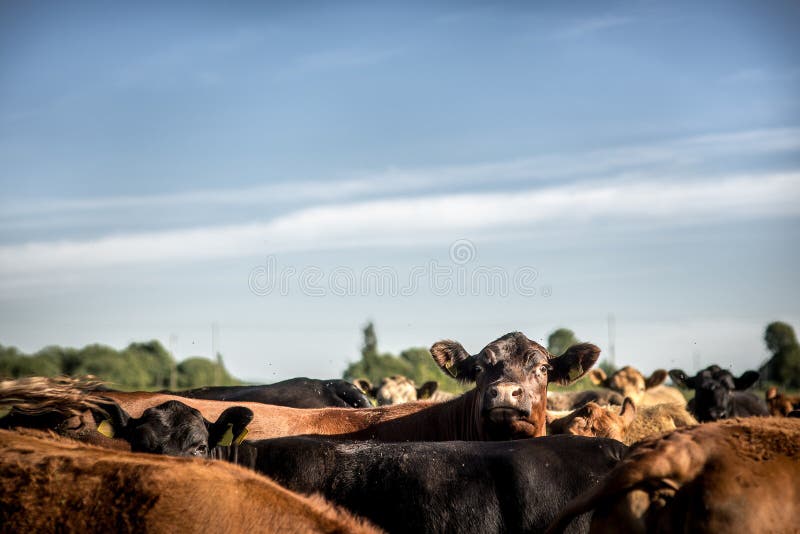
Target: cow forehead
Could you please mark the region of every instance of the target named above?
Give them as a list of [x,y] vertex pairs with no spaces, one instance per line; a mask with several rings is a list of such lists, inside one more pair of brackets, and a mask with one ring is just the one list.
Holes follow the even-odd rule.
[[409,385],[413,387],[415,384],[412,380],[404,376],[400,375],[395,375],[383,378],[381,383],[382,387],[389,387],[405,385]]
[[728,371],[723,370],[713,373],[708,371],[704,371],[698,374],[698,389],[710,389],[717,385],[721,385],[728,389],[735,389],[734,376]]
[[636,369],[628,366],[618,370],[612,377],[612,380],[621,385],[628,384],[635,384],[644,383],[645,379],[642,373]]
[[501,360],[509,362],[526,362],[532,360],[545,362],[549,360],[547,350],[541,345],[529,339],[521,333],[508,334],[488,344],[478,355],[489,363],[496,363]]

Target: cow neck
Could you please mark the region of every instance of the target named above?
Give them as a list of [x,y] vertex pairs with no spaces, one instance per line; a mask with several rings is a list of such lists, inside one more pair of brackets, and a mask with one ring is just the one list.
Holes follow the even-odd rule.
[[423,425],[420,429],[427,439],[438,440],[452,440],[475,441],[484,439],[477,425],[478,393],[475,388],[447,402],[435,404],[423,412],[419,412],[420,416],[424,417]]

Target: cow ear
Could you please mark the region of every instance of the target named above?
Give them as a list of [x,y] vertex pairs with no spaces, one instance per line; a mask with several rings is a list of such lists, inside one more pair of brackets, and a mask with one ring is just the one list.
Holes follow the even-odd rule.
[[431,347],[430,351],[433,358],[440,367],[447,373],[461,381],[470,382],[475,380],[476,374],[473,357],[469,355],[460,343],[450,340],[444,340],[436,343]]
[[596,362],[600,354],[600,348],[590,343],[581,343],[571,347],[562,355],[558,357],[550,359],[551,370],[549,372],[548,381],[564,385],[571,383],[585,375]]
[[669,375],[675,385],[686,388],[690,389],[694,389],[695,385],[695,377],[688,377],[685,372],[679,369],[674,369],[669,371]]
[[736,390],[744,390],[750,387],[755,384],[758,380],[760,376],[759,372],[753,371],[746,371],[739,377],[734,379],[735,387]]
[[636,413],[636,407],[633,401],[629,397],[625,397],[619,414],[623,421],[626,428],[631,425],[635,417]]
[[668,375],[666,370],[662,369],[657,369],[645,380],[646,389],[652,388],[662,384],[666,379]]
[[227,409],[221,413],[216,422],[213,423],[205,422],[209,433],[208,444],[209,449],[213,448],[219,445],[224,445],[228,446],[232,443],[239,443],[243,440],[247,433],[247,425],[252,421],[254,414],[248,407],[236,406]]
[[375,396],[377,392],[377,388],[372,386],[371,382],[367,379],[361,378],[363,379],[357,379],[352,383],[361,390],[364,394],[368,395]]
[[605,386],[607,382],[607,376],[605,372],[601,369],[593,369],[587,374],[592,383],[597,386]]
[[771,400],[777,397],[777,387],[773,386],[767,390],[765,394],[766,400]]
[[417,399],[419,400],[426,399],[430,398],[433,394],[438,388],[438,382],[434,381],[426,381],[421,387],[417,388]]
[[92,411],[97,423],[97,431],[107,437],[112,438],[116,437],[124,439],[127,434],[127,430],[132,421],[137,421],[133,419],[115,402],[105,402],[96,404],[102,411],[102,413]]

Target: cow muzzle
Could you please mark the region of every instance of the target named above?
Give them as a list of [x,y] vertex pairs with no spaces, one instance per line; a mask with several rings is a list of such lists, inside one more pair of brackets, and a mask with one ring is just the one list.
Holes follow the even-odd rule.
[[531,410],[530,401],[524,393],[523,389],[519,384],[511,383],[499,383],[491,386],[486,393],[484,401],[484,412],[493,422],[508,422],[514,419],[525,418],[530,416]]

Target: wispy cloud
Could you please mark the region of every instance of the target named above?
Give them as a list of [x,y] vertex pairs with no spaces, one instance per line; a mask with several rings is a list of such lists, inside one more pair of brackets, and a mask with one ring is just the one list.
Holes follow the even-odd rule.
[[592,18],[584,19],[576,22],[559,31],[556,35],[561,38],[579,38],[584,37],[590,34],[616,27],[626,25],[631,23],[635,20],[633,17],[625,16],[606,15]]
[[723,78],[722,81],[726,83],[754,83],[752,84],[771,82],[785,82],[794,81],[800,78],[800,69],[796,68],[781,70],[777,70],[760,67],[754,67],[750,68],[743,68]]
[[14,219],[32,215],[77,212],[132,210],[146,207],[280,205],[293,205],[324,202],[339,202],[382,196],[417,194],[454,187],[462,188],[487,184],[512,186],[516,183],[559,180],[568,182],[625,175],[644,179],[667,175],[673,178],[695,179],[696,175],[693,165],[699,162],[723,161],[731,156],[756,155],[800,151],[800,128],[777,128],[695,136],[658,143],[615,147],[576,153],[550,154],[526,158],[462,165],[409,168],[390,168],[378,171],[356,173],[348,178],[326,181],[289,181],[262,186],[232,189],[187,191],[177,193],[72,199],[48,199],[30,200],[6,199],[0,202],[0,220],[7,224]]
[[757,217],[800,216],[800,172],[794,173],[730,177],[722,180],[688,183],[653,182],[629,183],[585,183],[501,193],[479,193],[425,196],[340,204],[302,209],[266,222],[240,225],[217,226],[104,237],[92,240],[41,242],[0,247],[0,275],[11,280],[55,272],[64,273],[96,268],[153,263],[189,262],[219,258],[252,256],[294,250],[313,250],[359,246],[399,246],[446,240],[456,232],[475,232],[507,228],[545,230],[566,227],[573,228],[604,221],[631,224],[689,225],[709,221],[739,220]]
[[300,75],[369,66],[381,63],[401,54],[402,50],[398,48],[370,49],[356,48],[340,48],[315,52],[297,57],[291,65],[279,71],[277,75],[278,78],[289,78]]

